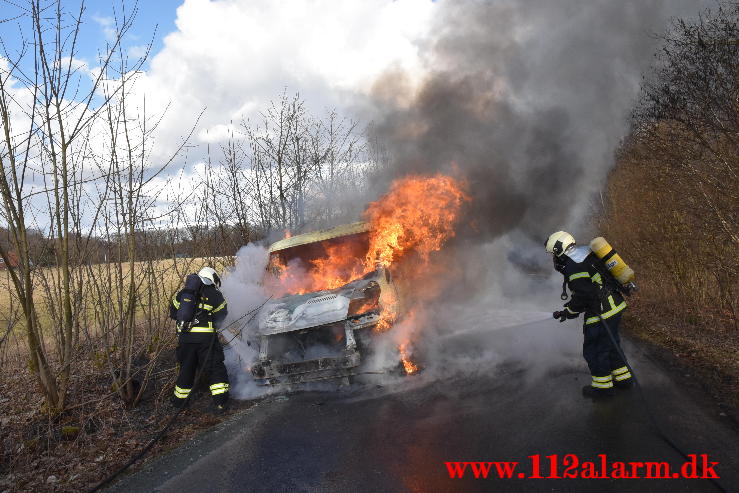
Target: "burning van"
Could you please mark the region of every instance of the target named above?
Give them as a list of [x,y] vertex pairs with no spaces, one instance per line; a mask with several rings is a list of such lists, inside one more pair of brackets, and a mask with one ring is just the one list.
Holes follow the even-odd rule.
[[265,285],[276,296],[260,311],[256,333],[259,355],[258,361],[251,369],[253,377],[263,385],[299,383],[349,377],[359,372],[358,368],[372,349],[373,339],[380,333],[390,329],[402,310],[401,296],[389,269],[378,262],[368,266],[368,252],[370,241],[370,226],[362,221],[329,229],[288,237],[271,245]]

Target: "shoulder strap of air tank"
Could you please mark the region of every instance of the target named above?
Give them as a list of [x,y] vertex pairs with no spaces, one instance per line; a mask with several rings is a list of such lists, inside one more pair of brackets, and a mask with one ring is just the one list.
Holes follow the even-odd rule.
[[561,298],[563,301],[568,299],[567,288],[567,277],[565,277],[563,281],[562,288]]
[[615,249],[613,248],[611,248],[611,249],[604,257],[600,259],[603,264],[606,265],[609,260],[617,253]]
[[204,283],[201,282],[195,294],[195,309],[192,316],[191,320],[186,324],[187,330],[186,328],[185,332],[189,332],[193,325],[200,315],[202,311],[202,308],[199,308],[201,301],[202,294],[204,287]]
[[601,295],[605,298],[609,293],[616,292],[621,292],[621,286],[617,280],[613,276],[610,270],[605,266],[606,259],[611,257],[614,251],[612,248],[611,252],[602,259],[600,259],[594,254],[588,255],[592,260],[591,264],[596,271],[600,274],[603,281],[603,289],[601,289]]
[[[202,295],[205,285],[205,284],[201,282],[196,295],[197,296],[196,303],[196,307],[199,307],[201,303]],[[199,314],[199,312],[203,309],[199,308],[195,311],[195,315]]]

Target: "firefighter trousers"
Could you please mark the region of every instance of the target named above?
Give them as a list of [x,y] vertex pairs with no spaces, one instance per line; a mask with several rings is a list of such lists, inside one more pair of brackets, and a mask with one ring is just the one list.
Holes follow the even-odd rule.
[[[590,324],[585,324],[583,328],[584,337],[583,348],[583,355],[591,372],[592,380],[591,386],[600,389],[612,388],[614,384],[624,383],[632,377],[626,366],[626,362],[621,356],[611,340],[603,321]],[[605,320],[616,343],[620,346],[619,325],[621,318],[620,313]]]
[[223,405],[228,400],[229,382],[227,372],[224,362],[224,355],[223,348],[219,341],[216,339],[211,342],[187,343],[180,342],[176,350],[176,354],[180,369],[176,382],[174,394],[176,399],[187,399],[193,387],[198,369],[203,367],[203,372],[209,375],[209,387],[215,405]]

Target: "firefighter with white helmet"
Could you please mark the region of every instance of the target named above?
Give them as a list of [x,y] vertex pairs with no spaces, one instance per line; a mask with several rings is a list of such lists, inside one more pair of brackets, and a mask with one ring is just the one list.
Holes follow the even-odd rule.
[[563,300],[567,298],[565,286],[571,291],[571,298],[564,306],[564,310],[554,312],[553,316],[562,322],[568,319],[573,319],[584,313],[583,335],[584,333],[583,355],[590,369],[592,381],[582,389],[583,395],[594,398],[612,395],[614,388],[630,388],[632,377],[626,363],[606,332],[609,328],[616,343],[620,345],[618,330],[621,315],[626,306],[624,298],[609,274],[599,264],[599,258],[586,246],[577,246],[575,239],[569,232],[559,231],[550,235],[545,244],[546,251],[553,255],[554,268],[564,275]]
[[209,374],[210,386],[215,411],[224,411],[229,395],[229,381],[224,362],[223,348],[217,337],[217,330],[227,314],[227,303],[220,291],[221,279],[212,267],[204,267],[196,274],[191,274],[186,277],[184,286],[170,302],[170,317],[177,321],[178,343],[176,354],[180,369],[172,400],[174,407],[184,407],[193,388],[197,368],[201,367]]

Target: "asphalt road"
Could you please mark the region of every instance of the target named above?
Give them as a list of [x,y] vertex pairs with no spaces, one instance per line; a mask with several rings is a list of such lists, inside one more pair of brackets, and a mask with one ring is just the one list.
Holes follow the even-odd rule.
[[[621,391],[609,401],[593,402],[580,396],[580,388],[590,379],[579,353],[580,335],[577,326],[546,321],[493,331],[481,327],[447,338],[433,358],[443,363],[420,374],[393,382],[371,380],[335,391],[313,391],[269,397],[188,444],[118,482],[110,491],[155,491],[180,493],[210,491],[299,492],[448,492],[467,491],[628,492],[637,491],[702,492],[720,491],[710,481],[697,479],[519,479],[518,472],[531,473],[531,456],[541,455],[543,477],[549,474],[549,456],[558,453],[560,464],[566,454],[576,454],[580,461],[599,461],[598,454],[607,454],[608,461],[666,461],[676,471],[684,460],[655,433],[635,390]],[[661,368],[644,349],[625,341],[626,352],[641,381],[650,406],[662,426],[687,453],[708,454],[728,491],[739,491],[739,434],[701,391],[682,385],[684,375],[673,375]],[[445,461],[519,461],[512,479],[449,478]]]

